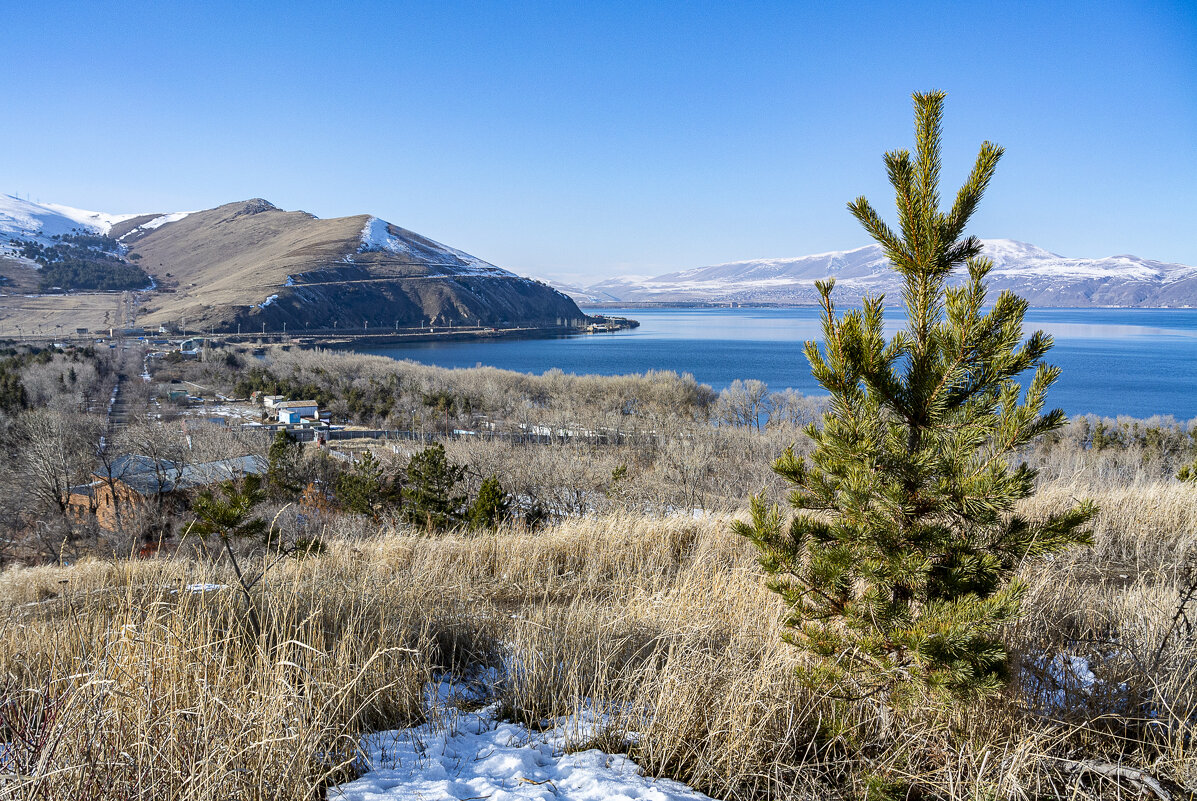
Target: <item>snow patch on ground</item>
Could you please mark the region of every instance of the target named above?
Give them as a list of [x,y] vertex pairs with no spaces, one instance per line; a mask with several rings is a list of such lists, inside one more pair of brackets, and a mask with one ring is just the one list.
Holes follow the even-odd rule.
[[398,801],[405,798],[432,801],[486,798],[496,801],[539,799],[558,801],[601,801],[608,798],[626,801],[700,801],[710,798],[676,781],[645,777],[632,759],[592,749],[566,754],[568,747],[596,736],[606,724],[605,716],[590,713],[560,718],[548,729],[536,733],[518,724],[497,720],[498,703],[476,712],[463,712],[451,706],[425,725],[374,734],[364,740],[363,772],[358,779],[330,789],[327,798],[348,801]]
[[1035,692],[1036,701],[1048,710],[1058,710],[1067,708],[1070,697],[1074,698],[1078,695],[1085,696],[1091,694],[1098,681],[1089,661],[1084,657],[1060,653],[1050,658],[1044,657],[1040,665],[1042,678]]
[[273,304],[279,298],[279,294],[273,294],[268,297],[265,301],[257,305],[257,308],[263,309]]
[[[227,589],[228,585],[207,583],[195,584],[186,585],[183,591],[188,593],[199,594]],[[177,594],[179,590],[172,590],[171,594]]]
[[610,729],[610,717],[587,706],[575,714],[541,722],[538,732],[499,718],[500,703],[481,706],[507,678],[521,671],[521,661],[508,643],[500,666],[483,668],[462,679],[443,675],[424,686],[424,701],[429,711],[427,724],[372,734],[362,739],[357,779],[327,790],[330,801],[395,801],[410,799],[429,801],[548,799],[555,801],[709,801],[708,797],[677,781],[646,777],[630,758],[596,749],[576,750]]
[[376,217],[370,217],[361,232],[361,244],[358,252],[364,252],[378,250],[395,250],[397,246],[397,238],[391,236],[388,230],[389,223]]
[[[1057,714],[1086,709],[1093,711],[1099,708],[1121,708],[1128,704],[1126,683],[1115,684],[1098,675],[1094,668],[1095,662],[1088,657],[1065,653],[1046,654],[1023,666],[1022,683],[1030,703],[1044,713]],[[1148,715],[1155,718],[1155,713],[1149,711]]]

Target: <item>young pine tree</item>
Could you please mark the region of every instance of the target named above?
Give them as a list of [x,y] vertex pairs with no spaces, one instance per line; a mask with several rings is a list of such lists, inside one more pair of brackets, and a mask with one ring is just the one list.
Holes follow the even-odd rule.
[[[1176,477],[1179,481],[1197,484],[1197,458],[1192,462],[1181,467]],[[1190,443],[1190,453],[1197,452],[1197,425],[1188,431]]]
[[476,530],[493,529],[509,518],[510,514],[510,504],[507,494],[502,488],[496,476],[492,475],[484,480],[475,499],[469,507],[466,513],[466,522],[469,527]]
[[268,450],[268,466],[265,478],[266,492],[275,500],[287,500],[295,497],[302,489],[295,479],[302,446],[286,430],[279,430],[276,434]]
[[371,451],[365,450],[359,459],[336,478],[336,496],[341,505],[348,511],[375,517],[383,506],[384,492],[383,467]]
[[[915,94],[916,152],[888,152],[884,160],[897,197],[899,231],[892,231],[863,196],[848,206],[902,277],[907,329],[884,339],[882,297],[865,298],[862,308],[837,315],[832,299],[833,279],[817,284],[822,297],[824,345],[805,344],[813,375],[832,397],[821,426],[806,429],[815,446],[808,463],[788,449],[772,468],[792,487],[793,518],[784,525],[780,511],[753,497],[751,524],[737,523],[736,530],[756,544],[772,587],[789,605],[786,639],[822,658],[827,673],[857,693],[882,692],[895,699],[921,685],[963,697],[996,691],[1006,679],[1007,658],[999,627],[1016,616],[1025,587],[1014,576],[1021,561],[1089,541],[1085,525],[1096,511],[1089,502],[1039,520],[1029,520],[1013,511],[1017,502],[1033,494],[1036,471],[1016,460],[1019,448],[1066,422],[1061,410],[1043,413],[1045,394],[1060,372],[1041,361],[1053,342],[1040,331],[1023,340],[1025,301],[1006,291],[991,302],[984,281],[993,264],[981,256],[982,242],[963,233],[996,167],[1002,148],[984,142],[970,175],[947,212],[939,209],[940,127],[944,94]],[[946,286],[950,272],[964,264],[968,278],[961,286]],[[1015,378],[1033,369],[1024,395]]]
[[450,529],[461,522],[466,496],[456,490],[464,475],[465,467],[450,462],[442,445],[436,443],[413,455],[406,468],[403,486],[401,492],[404,516],[412,525],[434,531]]
[[217,537],[234,570],[246,608],[248,621],[255,634],[260,634],[261,626],[250,591],[256,581],[244,573],[232,545],[234,540],[254,540],[268,543],[272,533],[269,524],[263,519],[254,515],[253,510],[265,497],[260,476],[247,474],[238,481],[226,481],[221,484],[219,496],[209,489],[202,492],[192,505],[195,518],[188,531],[202,538]]
[[1197,484],[1197,460],[1192,463],[1181,467],[1177,475],[1179,481]]

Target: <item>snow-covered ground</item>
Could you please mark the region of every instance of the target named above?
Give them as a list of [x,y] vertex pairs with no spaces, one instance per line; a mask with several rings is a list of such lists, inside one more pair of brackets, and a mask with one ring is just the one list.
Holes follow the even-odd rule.
[[497,720],[498,703],[474,712],[463,712],[452,706],[434,709],[428,724],[371,735],[365,739],[362,771],[358,779],[329,789],[328,798],[343,801],[436,801],[542,799],[549,801],[698,801],[710,798],[677,781],[644,777],[636,764],[626,756],[606,753],[594,748],[567,753],[571,747],[588,740],[601,731],[606,719],[594,713],[558,718],[550,728],[534,732],[518,724]]
[[[6,244],[10,238],[38,241],[46,245],[53,236],[79,231],[108,234],[115,224],[143,215],[138,213],[118,214],[85,210],[54,203],[39,203],[7,194],[0,194],[0,244]],[[125,236],[137,231],[152,230],[184,218],[194,212],[177,212],[156,217],[138,227]]]
[[[208,583],[192,584],[186,585],[183,589],[184,592],[199,594],[207,592],[215,592],[226,589],[229,585]],[[172,589],[170,594],[179,594],[179,589]]]
[[140,229],[149,230],[154,230],[168,223],[176,222],[195,212],[177,212],[159,216],[139,226]]
[[53,203],[37,203],[6,194],[0,194],[0,235],[5,239],[12,237],[24,238],[45,237],[69,233],[77,229],[105,234],[117,223],[140,215],[134,214],[113,214],[84,210]]

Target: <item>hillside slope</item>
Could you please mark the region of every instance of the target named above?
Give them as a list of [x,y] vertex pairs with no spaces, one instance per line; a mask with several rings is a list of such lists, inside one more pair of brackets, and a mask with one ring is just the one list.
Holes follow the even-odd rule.
[[284,211],[263,200],[255,199],[194,213],[151,229],[133,227],[127,232],[113,230],[159,281],[162,290],[143,304],[140,317],[146,324],[171,323],[186,319],[188,326],[213,330],[266,329],[376,328],[425,324],[552,325],[585,318],[571,299],[540,283],[521,277],[419,235],[366,215],[322,220],[306,213]]
[[[111,215],[31,202],[7,196],[0,201],[0,238],[43,242],[73,231],[87,231],[116,240],[129,262],[143,268],[155,280],[154,291],[139,294],[138,324],[215,331],[370,329],[421,325],[552,326],[580,324],[586,318],[570,298],[537,281],[521,277],[462,252],[369,215],[322,219],[302,211],[284,211],[259,198],[195,212]],[[8,245],[4,267],[9,274],[34,273],[39,265],[20,259],[18,250]]]

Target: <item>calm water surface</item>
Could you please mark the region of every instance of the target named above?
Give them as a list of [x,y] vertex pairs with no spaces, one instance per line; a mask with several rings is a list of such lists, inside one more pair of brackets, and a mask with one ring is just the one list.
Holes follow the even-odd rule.
[[[802,350],[804,340],[822,338],[817,308],[794,309],[657,309],[606,310],[602,313],[638,319],[642,326],[631,331],[563,338],[485,342],[441,342],[362,349],[366,352],[447,367],[471,367],[479,364],[538,374],[555,367],[571,373],[621,374],[660,369],[693,374],[697,380],[720,390],[738,378],[758,378],[774,389],[791,387],[808,394],[823,394],[814,381]],[[1026,318],[1026,331],[1042,329],[1056,338],[1048,361],[1061,367],[1064,372],[1049,395],[1049,404],[1072,414],[1128,415],[1143,417],[1160,414],[1185,419],[1197,417],[1197,310],[1031,309]],[[891,332],[901,327],[903,319],[891,314]]]

